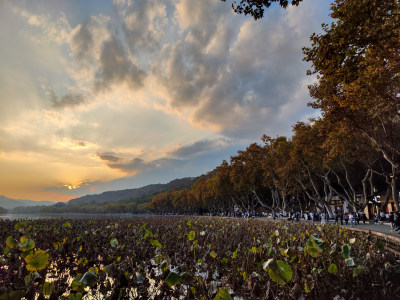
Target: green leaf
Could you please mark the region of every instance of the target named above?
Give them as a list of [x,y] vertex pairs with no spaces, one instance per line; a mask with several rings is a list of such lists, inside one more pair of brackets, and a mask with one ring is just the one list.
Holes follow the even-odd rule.
[[375,248],[380,251],[384,251],[384,245],[382,241],[378,240],[375,244]]
[[85,284],[87,286],[93,286],[97,281],[97,277],[94,271],[89,271],[85,273],[79,281],[79,283]]
[[144,238],[151,237],[153,237],[154,236],[152,232],[151,231],[146,229],[145,231]]
[[118,241],[115,237],[114,239],[112,239],[111,238],[110,243],[112,247],[116,247],[118,245]]
[[249,251],[254,254],[256,254],[258,250],[257,248],[253,246]]
[[191,221],[188,221],[187,224],[188,227],[191,227],[192,224]]
[[355,264],[353,258],[350,257],[345,260],[346,265],[350,267],[355,266]]
[[162,247],[161,243],[157,240],[151,240],[150,243],[151,245],[158,248],[159,249],[163,248]]
[[238,249],[237,249],[233,252],[232,257],[234,259],[237,257]]
[[221,288],[213,299],[216,300],[232,300],[232,298],[229,294],[229,292],[228,294],[229,288]]
[[310,241],[311,239],[313,243],[322,249],[326,246],[326,243],[315,236],[313,235],[311,235],[310,237]]
[[17,245],[17,241],[11,236],[9,236],[6,240],[6,246],[11,249],[15,248]]
[[358,265],[357,267],[353,269],[353,277],[356,277],[364,272],[364,270],[365,270],[363,266]]
[[190,241],[194,240],[195,236],[195,232],[194,231],[190,231],[188,235],[188,237],[189,241]]
[[3,254],[6,256],[8,256],[10,254],[11,250],[9,247],[5,247],[4,250]]
[[22,252],[26,252],[30,250],[34,249],[35,245],[34,241],[25,236],[22,236],[20,239],[19,247]]
[[83,296],[82,297],[82,293],[78,292],[79,293],[73,293],[69,294],[69,295],[67,299],[70,300],[81,300]]
[[279,260],[275,261],[274,259],[271,259],[264,263],[263,268],[268,271],[269,276],[272,280],[280,285],[285,285],[289,282],[291,281],[293,273],[291,266],[284,262],[285,261]]
[[176,273],[172,272],[171,271],[165,280],[167,284],[171,287],[171,286],[176,285],[180,283],[182,279],[182,277]]
[[310,290],[307,284],[307,282],[304,282],[304,288],[306,293],[310,293]]
[[306,246],[304,249],[304,251],[313,257],[319,257],[323,251],[323,247],[324,249],[326,247],[326,243],[313,235],[311,235],[309,240],[307,241]]
[[29,271],[37,271],[45,269],[48,266],[49,262],[49,255],[46,251],[42,250],[38,250],[33,254],[31,254],[25,257],[26,264],[27,262],[26,269]]
[[38,279],[42,278],[39,273],[35,272],[33,272],[29,273],[26,277],[25,275],[24,281],[26,286],[30,285],[33,282],[37,279]]
[[83,284],[79,283],[79,281],[82,276],[81,272],[80,274],[79,272],[73,280],[71,284],[71,289],[74,291],[83,291],[84,289],[84,288]]
[[332,274],[336,274],[338,270],[337,266],[335,266],[337,265],[332,263],[329,267],[328,270],[329,273]]
[[228,263],[228,259],[224,257],[221,261],[222,264],[227,264]]
[[212,258],[216,258],[217,254],[213,251],[212,252],[211,250],[210,255]]
[[49,296],[53,293],[54,289],[55,285],[54,287],[54,282],[46,282],[43,284],[43,288],[42,291],[43,295],[48,296]]
[[351,253],[351,246],[348,244],[346,244],[341,247],[342,251],[342,254],[345,259],[349,258]]
[[16,290],[14,291],[7,292],[5,293],[0,295],[0,300],[20,300],[20,299],[24,298],[25,294],[26,294],[25,290]]
[[71,226],[71,224],[68,220],[67,222],[63,224],[63,227],[68,228],[72,227]]

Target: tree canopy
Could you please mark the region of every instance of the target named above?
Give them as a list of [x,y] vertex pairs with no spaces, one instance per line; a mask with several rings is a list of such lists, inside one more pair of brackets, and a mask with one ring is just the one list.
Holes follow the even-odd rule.
[[[232,7],[235,13],[239,14],[250,15],[256,20],[263,18],[265,9],[268,9],[272,4],[276,3],[280,5],[281,7],[286,8],[290,5],[296,6],[304,0],[291,0],[293,1],[285,0],[243,0],[237,1],[233,0]],[[226,2],[226,0],[222,0],[220,1]]]

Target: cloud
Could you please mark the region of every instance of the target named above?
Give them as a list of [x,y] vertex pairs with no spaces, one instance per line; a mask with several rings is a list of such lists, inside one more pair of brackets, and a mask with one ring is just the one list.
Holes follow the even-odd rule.
[[87,21],[82,24],[78,24],[71,32],[69,45],[71,50],[71,54],[78,60],[80,68],[87,69],[93,69],[97,66],[97,62],[99,59],[99,50],[104,41],[108,40],[111,35],[109,31],[109,25],[110,19],[109,17],[100,15],[101,16],[91,16]]
[[66,94],[61,97],[57,97],[54,91],[50,91],[49,94],[49,99],[51,102],[53,107],[58,109],[69,108],[81,105],[81,104],[85,103],[86,99],[84,95],[79,93],[72,93]]
[[123,20],[122,28],[127,42],[132,53],[153,51],[157,50],[161,47],[161,42],[165,32],[165,28],[168,24],[168,20],[166,16],[166,6],[161,2],[157,0],[137,0],[133,1],[130,1],[123,4],[116,4],[117,8],[120,13]]
[[120,162],[113,163],[109,163],[108,165],[109,167],[114,169],[118,169],[127,173],[134,173],[146,171],[154,167],[154,164],[150,162],[147,162],[142,159],[138,158],[134,158],[132,159],[124,160]]
[[206,152],[213,151],[226,145],[226,141],[222,139],[215,139],[213,140],[204,140],[193,143],[189,145],[176,147],[176,149],[167,153],[168,157],[169,156],[180,158],[186,158],[190,157]]
[[99,67],[94,84],[96,91],[103,91],[109,89],[114,85],[122,84],[124,83],[134,90],[143,86],[143,81],[146,75],[144,71],[128,57],[128,55],[121,41],[117,37],[113,35],[110,40],[103,43],[100,56]]
[[113,154],[107,153],[97,153],[97,155],[100,159],[108,162],[115,163],[121,160],[122,159],[118,157]]
[[[314,17],[313,3],[306,1],[292,10],[283,10],[273,7],[266,13],[265,18],[257,22],[251,19],[232,14],[228,7],[214,1],[179,1],[176,6],[176,18],[180,27],[180,35],[178,39],[164,46],[158,59],[154,61],[152,72],[160,86],[159,95],[166,100],[165,109],[181,113],[186,112],[191,123],[204,128],[211,128],[227,137],[255,139],[264,133],[273,134],[290,134],[290,125],[309,111],[306,107],[308,98],[307,83],[304,79],[307,67],[302,61],[302,47],[308,43],[308,38],[318,20]],[[297,14],[304,16],[306,10],[308,18],[297,18]]]
[[119,170],[132,175],[142,172],[147,171],[156,166],[153,162],[147,162],[140,158],[129,158],[119,157],[113,153],[97,153],[97,155],[101,160],[105,162],[108,167]]

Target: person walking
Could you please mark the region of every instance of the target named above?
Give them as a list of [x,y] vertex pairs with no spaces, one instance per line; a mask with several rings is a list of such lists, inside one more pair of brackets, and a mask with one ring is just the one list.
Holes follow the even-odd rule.
[[355,217],[353,213],[349,213],[349,219],[351,228],[352,227],[355,225]]
[[360,217],[360,213],[359,212],[355,212],[355,221],[357,225],[359,225]]
[[390,212],[389,217],[389,221],[391,225],[391,230],[393,231],[395,226],[394,219],[394,213],[392,212]]
[[363,224],[367,223],[366,222],[366,218],[367,220],[366,215],[367,214],[363,211],[361,215],[362,215]]

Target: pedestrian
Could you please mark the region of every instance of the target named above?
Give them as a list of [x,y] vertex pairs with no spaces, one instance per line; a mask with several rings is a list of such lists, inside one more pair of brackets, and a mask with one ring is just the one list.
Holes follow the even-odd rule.
[[364,225],[366,222],[366,218],[367,220],[366,215],[366,214],[363,210],[362,214],[362,218],[363,222]]
[[349,217],[349,215],[348,214],[344,214],[344,220],[346,225],[348,225]]
[[390,212],[389,217],[389,221],[391,225],[392,230],[394,230],[395,225],[394,220],[394,213],[392,212]]
[[349,213],[349,219],[351,227],[355,226],[354,225],[355,219],[354,221],[355,217],[353,214],[354,213]]
[[382,225],[385,220],[385,214],[382,210],[380,213],[380,219]]

